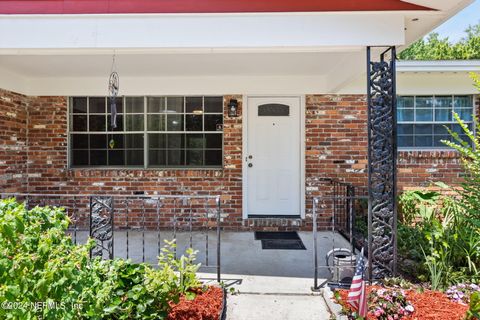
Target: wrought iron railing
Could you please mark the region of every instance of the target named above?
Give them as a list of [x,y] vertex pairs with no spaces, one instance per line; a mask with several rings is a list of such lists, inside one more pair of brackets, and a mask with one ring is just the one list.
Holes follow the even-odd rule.
[[[344,255],[349,251],[353,257],[355,252],[366,246],[366,240],[368,236],[368,193],[366,188],[362,187],[358,187],[348,183],[332,179],[323,179],[323,183],[328,187],[321,196],[314,197],[312,205],[314,263],[314,290],[318,290],[323,284],[319,286],[319,269],[327,269],[331,271],[332,275],[340,270],[349,268],[353,271],[355,266],[353,261],[349,266],[348,264],[336,265],[329,265],[329,259],[327,256],[323,262],[319,256],[318,232],[327,230],[332,232],[331,239],[331,248],[330,253],[340,252]],[[349,284],[350,279],[327,279],[334,285],[340,286]],[[348,248],[336,241],[336,234],[345,239],[349,244]],[[322,246],[329,246],[323,241]]]
[[221,278],[221,205],[220,196],[195,195],[110,195],[54,194],[0,193],[1,198],[15,197],[19,202],[24,202],[28,209],[37,206],[50,206],[63,208],[71,221],[68,230],[75,244],[85,243],[89,237],[96,241],[96,245],[92,250],[90,255],[110,259],[118,257],[128,259],[137,262],[156,264],[165,240],[175,240],[175,256],[182,254],[186,249],[191,248],[199,251],[197,256],[198,262],[202,264],[201,270],[215,270],[218,282]]

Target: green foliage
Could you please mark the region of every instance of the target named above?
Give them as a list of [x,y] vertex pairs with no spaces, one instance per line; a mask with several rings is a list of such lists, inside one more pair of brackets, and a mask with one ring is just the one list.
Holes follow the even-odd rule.
[[471,295],[470,300],[469,309],[467,312],[467,319],[469,320],[480,319],[480,292],[476,292]]
[[440,195],[438,192],[425,191],[419,190],[414,190],[410,191],[407,191],[401,194],[399,198],[399,204],[401,208],[402,215],[400,219],[401,223],[408,225],[412,225],[415,221],[415,219],[418,215],[421,218],[426,218],[430,219],[432,215],[436,205],[438,199]]
[[[420,270],[419,279],[425,277],[430,280],[433,289],[442,289],[451,284],[463,282],[478,282],[480,278],[479,274],[480,264],[480,140],[458,115],[453,115],[470,141],[463,141],[458,133],[449,131],[454,140],[442,142],[459,152],[465,173],[465,178],[460,188],[447,187],[444,183],[439,185],[458,195],[455,196],[442,196],[438,194],[427,194],[420,191],[405,193],[400,198],[400,202],[403,213],[403,217],[400,221],[398,242],[400,255],[420,262],[425,268]],[[422,257],[418,258],[418,251],[412,248],[420,247],[422,251]],[[480,87],[478,76],[474,76],[476,86]],[[475,124],[480,133],[480,127],[477,120]]]
[[193,300],[196,290],[202,286],[195,275],[200,265],[194,265],[195,252],[190,250],[177,261],[174,256],[175,243],[169,242],[159,258],[159,269],[154,269],[144,264],[135,264],[120,259],[110,260],[89,260],[89,252],[94,243],[91,239],[86,245],[74,245],[71,239],[66,233],[69,221],[61,208],[37,207],[29,211],[24,206],[11,199],[0,202],[0,302],[8,302],[16,304],[2,304],[0,311],[0,319],[165,319],[171,303],[178,301],[182,294]]
[[448,38],[440,38],[439,33],[431,33],[424,39],[419,40],[403,51],[399,55],[400,60],[452,60],[456,59],[463,60],[480,59],[480,24],[472,26],[469,26],[465,31],[466,36],[456,43],[451,43]]

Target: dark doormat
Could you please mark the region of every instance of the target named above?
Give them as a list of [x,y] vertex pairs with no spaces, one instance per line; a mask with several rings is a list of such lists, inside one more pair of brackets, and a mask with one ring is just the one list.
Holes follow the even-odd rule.
[[277,239],[288,240],[300,240],[300,238],[297,232],[293,231],[289,232],[272,232],[260,231],[256,231],[255,234],[255,240],[273,240]]
[[262,244],[262,249],[267,250],[306,250],[306,248],[303,243],[301,239],[293,240],[289,240],[275,239],[273,240],[261,240]]
[[306,247],[304,245],[297,232],[255,232],[255,240],[261,240],[262,244],[262,249],[267,250],[306,250]]

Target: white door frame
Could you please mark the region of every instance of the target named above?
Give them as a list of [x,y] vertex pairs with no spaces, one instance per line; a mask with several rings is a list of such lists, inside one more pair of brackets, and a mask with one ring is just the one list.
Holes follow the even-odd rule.
[[[241,98],[243,99],[242,118],[242,215],[243,219],[248,219],[248,214],[247,171],[247,167],[248,133],[248,98],[300,98],[300,142],[299,144],[300,150],[299,154],[300,158],[300,215],[301,219],[305,219],[305,152],[306,148],[305,141],[305,120],[306,116],[305,112],[306,108],[306,102],[305,95],[245,95]],[[284,217],[288,219],[288,216]]]

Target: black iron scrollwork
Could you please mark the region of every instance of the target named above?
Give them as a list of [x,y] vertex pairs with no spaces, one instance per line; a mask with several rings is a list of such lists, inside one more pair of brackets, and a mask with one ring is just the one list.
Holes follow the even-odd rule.
[[92,258],[97,257],[112,259],[113,257],[113,204],[113,197],[97,196],[92,196],[90,199],[90,237],[96,241],[96,246],[92,249],[90,254]]
[[[369,254],[370,278],[379,279],[396,274],[396,207],[395,203],[396,183],[396,119],[395,114],[396,110],[395,55],[395,48],[393,46],[380,55],[380,61],[371,62],[371,49],[367,47],[368,80],[368,131],[369,145],[368,149],[369,173]],[[390,56],[389,60],[384,59],[386,54]]]

